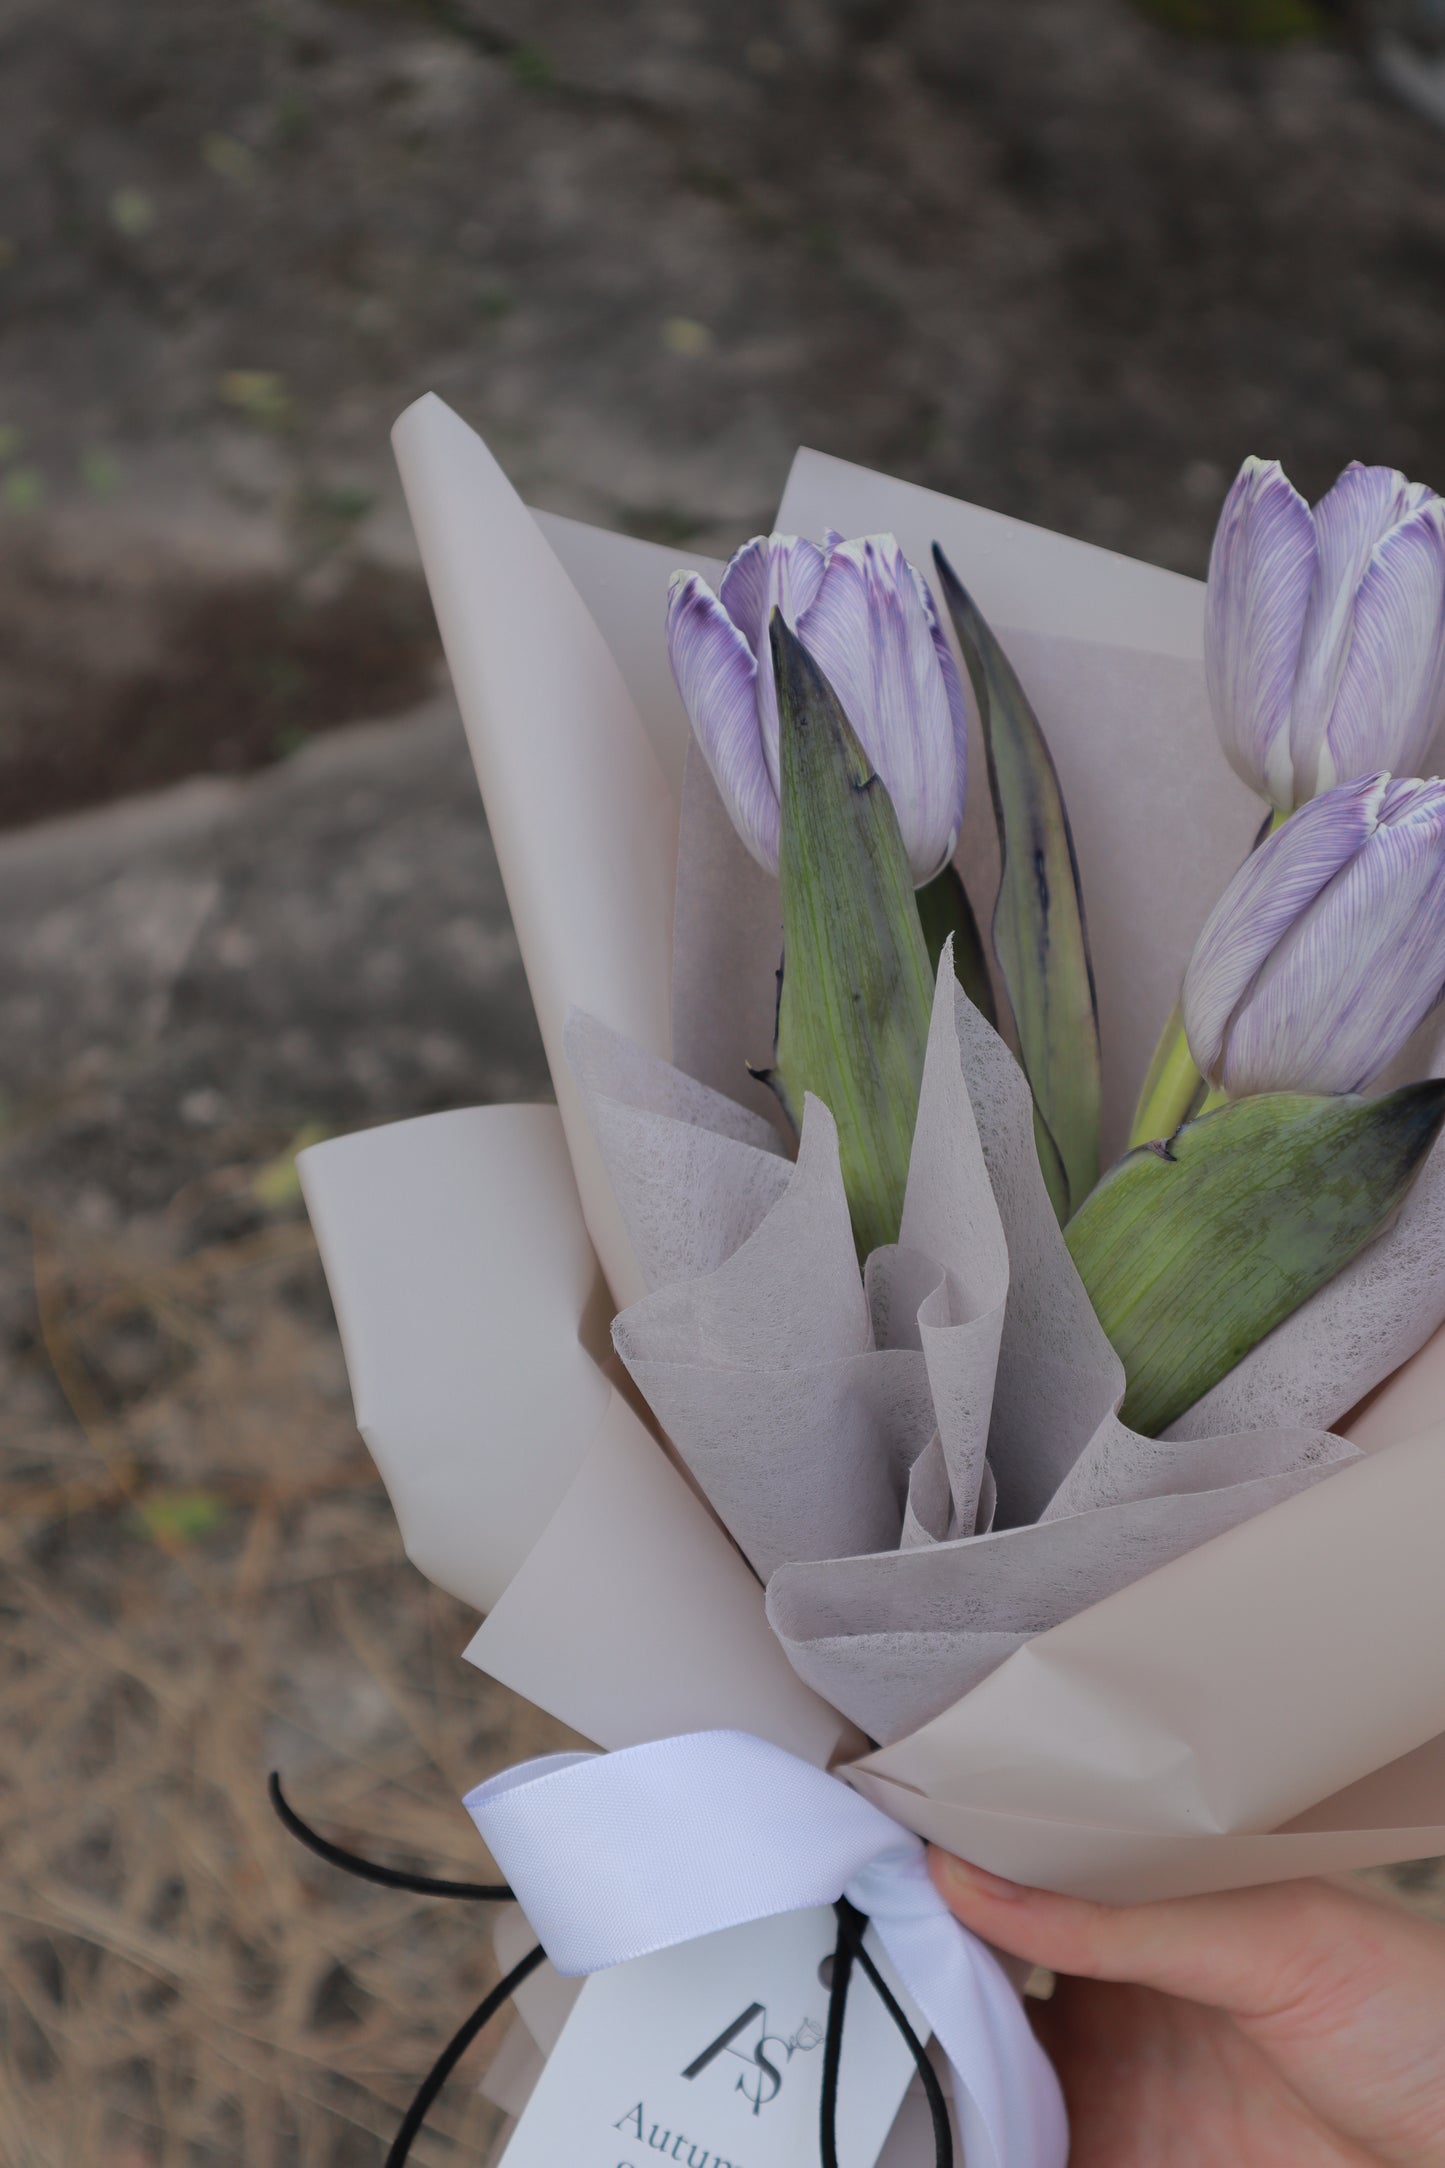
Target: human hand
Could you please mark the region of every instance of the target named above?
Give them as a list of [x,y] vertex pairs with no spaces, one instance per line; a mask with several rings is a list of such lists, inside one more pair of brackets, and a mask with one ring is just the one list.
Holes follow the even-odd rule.
[[1445,1929],[1357,1892],[1316,1881],[1129,1907],[1111,1907],[1021,1887],[933,1850],[930,1870],[951,1911],[986,1942],[1059,1974],[1053,1999],[1034,2006],[1036,2027],[1059,2072],[1071,2115],[1073,2168],[1445,2168]]

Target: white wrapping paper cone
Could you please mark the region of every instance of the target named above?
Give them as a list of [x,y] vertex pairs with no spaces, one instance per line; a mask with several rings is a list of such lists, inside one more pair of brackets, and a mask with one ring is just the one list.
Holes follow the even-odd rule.
[[481,439],[433,395],[409,408],[394,427],[395,449],[453,681],[475,761],[559,1103],[589,1231],[619,1307],[641,1291],[630,1250],[561,1056],[561,1028],[572,1005],[583,1006],[657,1054],[670,1052],[669,990],[678,806],[617,663],[556,556]]
[[436,1115],[327,1141],[298,1155],[298,1169],[340,1327],[359,1428],[387,1484],[410,1558],[438,1586],[484,1612],[491,1609],[532,1550],[602,1425],[613,1390],[581,1338],[590,1312],[605,1348],[606,1317],[598,1313],[599,1269],[581,1217],[561,1123],[553,1107],[507,1106]]
[[551,1107],[499,1107],[432,1116],[325,1142],[299,1155],[298,1166],[339,1321],[360,1427],[387,1485],[410,1557],[438,1585],[490,1615],[467,1653],[487,1672],[602,1746],[619,1747],[697,1727],[749,1729],[821,1765],[865,1742],[795,1675],[765,1622],[761,1588],[721,1529],[596,1362],[607,1336],[600,1273],[582,1218],[558,1112]]

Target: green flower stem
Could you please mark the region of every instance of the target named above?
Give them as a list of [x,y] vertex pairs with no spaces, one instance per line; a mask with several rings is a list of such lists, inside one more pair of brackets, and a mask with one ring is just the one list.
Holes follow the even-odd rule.
[[1127,1140],[1129,1149],[1171,1137],[1189,1115],[1205,1085],[1190,1051],[1180,1008],[1177,1002],[1151,1059]]
[[[1152,1056],[1129,1132],[1128,1149],[1134,1149],[1146,1143],[1167,1139],[1191,1115],[1225,1104],[1222,1094],[1212,1093],[1200,1104],[1204,1082],[1189,1050],[1180,1004],[1176,1003]],[[1255,839],[1254,849],[1277,831],[1289,816],[1276,808]]]

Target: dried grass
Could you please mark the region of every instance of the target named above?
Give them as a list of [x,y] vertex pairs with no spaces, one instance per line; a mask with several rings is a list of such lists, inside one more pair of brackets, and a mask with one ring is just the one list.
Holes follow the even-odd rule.
[[[355,1883],[305,1854],[275,1822],[264,1793],[267,1770],[278,1766],[297,1809],[344,1844],[426,1870],[474,1878],[487,1868],[458,1797],[489,1770],[558,1742],[558,1730],[457,1660],[472,1621],[406,1564],[385,1497],[356,1435],[310,1233],[295,1212],[263,1220],[234,1240],[197,1240],[218,1199],[213,1183],[160,1219],[99,1240],[71,1224],[34,1223],[37,1363],[48,1363],[69,1405],[7,1437],[0,1486],[0,1857],[0,2157],[13,2168],[194,2168],[201,2163],[338,2168],[379,2161],[407,2098],[436,2051],[496,1976],[481,1908],[403,1896]],[[501,2119],[474,2094],[483,2046],[452,2083],[413,2155],[419,2166],[491,2159]]]

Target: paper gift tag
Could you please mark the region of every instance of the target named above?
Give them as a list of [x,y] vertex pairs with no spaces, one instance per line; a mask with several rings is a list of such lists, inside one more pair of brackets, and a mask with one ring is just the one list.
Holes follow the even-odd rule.
[[[588,1980],[528,2103],[503,2160],[509,2168],[644,2168],[658,2157],[692,2168],[804,2168],[817,2161],[828,1975],[838,1925],[832,1908],[824,1907],[750,1923],[600,1972]],[[837,2131],[840,2168],[874,2168],[916,2066],[907,2044],[860,1967],[854,1969],[847,2003],[838,2098]],[[921,2040],[927,2028],[896,1980],[871,1933],[866,1946]]]

